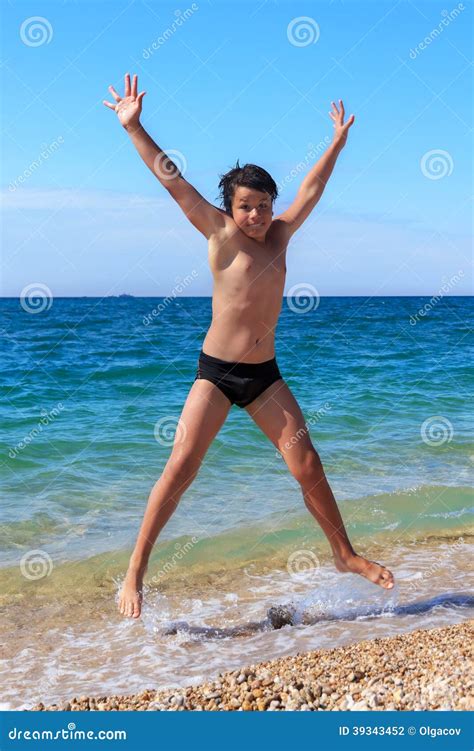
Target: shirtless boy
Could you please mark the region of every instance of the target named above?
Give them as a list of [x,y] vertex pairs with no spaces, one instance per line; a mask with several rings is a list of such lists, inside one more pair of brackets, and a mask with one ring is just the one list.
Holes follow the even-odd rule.
[[[232,403],[244,408],[282,455],[290,471],[301,487],[305,504],[328,538],[337,570],[359,574],[386,589],[394,587],[394,577],[387,568],[356,553],[349,539],[319,456],[311,441],[301,409],[279,371],[274,352],[274,334],[281,308],[286,272],[286,250],[291,237],[309,215],[319,200],[354,121],[353,115],[344,123],[344,103],[339,99],[339,108],[332,101],[334,140],[303,180],[291,206],[277,217],[273,217],[273,202],[277,195],[277,186],[267,171],[255,165],[237,166],[221,177],[224,210],[214,207],[183,177],[176,166],[146,132],[140,122],[144,91],[138,93],[137,74],[131,82],[127,72],[123,98],[109,85],[115,104],[103,100],[104,105],[114,110],[143,160],[192,223],[208,239],[209,261],[214,280],[211,325],[203,342],[196,375],[179,419],[185,430],[177,430],[171,454],[161,476],[152,489],[120,594],[118,608],[122,615],[137,618],[141,614],[143,580],[151,551],[159,533],[176,508],[181,496],[194,480],[208,448],[225,421]],[[301,436],[298,441],[290,441],[296,435]]]

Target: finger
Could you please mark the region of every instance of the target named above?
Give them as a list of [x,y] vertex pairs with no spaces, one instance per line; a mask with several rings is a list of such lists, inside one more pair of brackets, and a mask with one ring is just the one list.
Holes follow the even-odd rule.
[[143,91],[138,94],[137,101],[138,103],[142,103],[141,102],[143,98],[146,93],[147,92]]
[[131,74],[127,73],[125,75],[125,79],[124,96],[126,97],[130,96],[130,75]]
[[112,95],[117,102],[121,101],[121,98],[116,91],[112,85],[111,85],[108,87]]
[[342,116],[344,119],[345,111],[344,106],[342,100],[342,99],[339,100],[341,111]]
[[335,102],[332,101],[331,103],[333,106],[335,113],[335,114],[339,115],[339,111],[335,103]]
[[132,93],[131,91],[132,96],[136,98],[137,97],[138,83],[138,78],[137,74],[134,74],[133,78],[132,87]]
[[112,104],[105,100],[103,100],[103,104],[110,108],[114,110],[116,109],[116,105]]
[[335,116],[333,112],[331,111],[330,110],[329,114],[333,121],[335,121]]

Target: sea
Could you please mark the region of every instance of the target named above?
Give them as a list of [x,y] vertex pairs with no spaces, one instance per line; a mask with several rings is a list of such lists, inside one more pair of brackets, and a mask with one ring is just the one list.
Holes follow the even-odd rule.
[[194,380],[199,353],[212,316],[210,297],[157,298],[124,296],[0,300],[0,329],[2,334],[0,567],[1,709],[28,709],[38,702],[60,703],[73,697],[129,694],[146,689],[185,686],[216,677],[222,672],[296,653],[461,622],[473,617],[472,573],[474,460],[472,339],[473,299],[469,297],[285,297],[276,332],[275,353],[281,373],[299,403],[356,552],[389,567],[395,576],[395,588],[386,591],[358,575],[336,571],[326,537],[304,505],[301,490],[279,453],[244,410],[234,405],[206,455],[198,473],[156,542],[148,567],[142,618],[126,620],[117,612],[117,598],[149,494],[169,458],[182,407]]

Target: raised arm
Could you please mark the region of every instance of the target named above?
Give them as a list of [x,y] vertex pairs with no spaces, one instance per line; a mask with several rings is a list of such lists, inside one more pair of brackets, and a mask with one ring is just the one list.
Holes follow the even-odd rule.
[[309,215],[319,201],[339,155],[346,142],[348,131],[355,119],[353,114],[344,124],[344,108],[342,100],[340,100],[340,111],[332,101],[333,109],[329,114],[333,120],[335,129],[333,141],[310,171],[304,178],[293,202],[287,210],[273,220],[285,223],[288,237],[292,235],[301,225]]
[[138,86],[138,78],[135,73],[131,86],[130,79],[128,72],[125,76],[125,89],[124,98],[120,97],[112,85],[108,87],[116,102],[115,105],[103,99],[103,104],[115,111],[122,125],[128,133],[138,152],[145,163],[178,204],[194,226],[208,238],[217,231],[224,226],[226,220],[224,212],[211,204],[184,178],[178,168],[162,149],[155,143],[140,123],[140,116],[142,108],[142,101],[146,91],[137,94]]

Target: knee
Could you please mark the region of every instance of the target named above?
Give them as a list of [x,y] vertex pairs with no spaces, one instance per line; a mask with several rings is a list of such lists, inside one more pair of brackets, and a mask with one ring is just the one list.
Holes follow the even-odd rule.
[[186,485],[192,482],[199,470],[201,463],[200,457],[193,453],[179,452],[173,452],[169,459],[166,467],[167,471],[173,478],[177,482],[181,485]]
[[324,474],[324,472],[320,458],[315,449],[309,451],[294,465],[290,469],[294,478],[302,485],[314,485]]

